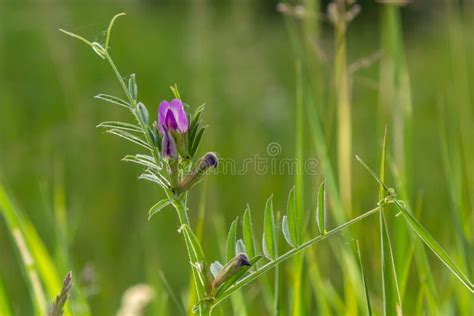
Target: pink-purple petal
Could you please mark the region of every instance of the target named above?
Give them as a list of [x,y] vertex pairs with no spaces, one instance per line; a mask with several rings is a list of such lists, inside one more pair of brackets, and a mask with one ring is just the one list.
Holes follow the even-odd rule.
[[182,101],[178,99],[173,99],[170,103],[170,108],[174,115],[177,123],[178,124],[177,128],[178,132],[182,133],[186,133],[188,129],[189,125],[188,118],[184,109],[184,107]]
[[165,158],[171,158],[175,159],[179,157],[178,156],[176,144],[174,140],[169,133],[170,132],[165,132],[164,136],[162,140],[162,153]]
[[165,133],[164,124],[165,126],[166,115],[170,108],[170,105],[168,101],[163,101],[159,104],[158,115],[158,129],[161,135],[164,135]]
[[172,111],[170,110],[167,111],[165,118],[164,125],[167,131],[168,130],[173,130],[173,131],[178,129],[178,124],[174,115]]

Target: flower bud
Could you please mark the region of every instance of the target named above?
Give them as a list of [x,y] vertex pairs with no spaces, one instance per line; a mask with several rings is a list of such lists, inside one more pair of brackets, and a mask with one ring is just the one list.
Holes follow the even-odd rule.
[[229,261],[220,271],[216,276],[213,281],[211,285],[211,291],[215,292],[218,288],[221,285],[228,280],[243,268],[247,266],[252,266],[246,254],[245,253],[241,253]]
[[185,178],[174,190],[177,194],[184,192],[188,190],[193,186],[203,179],[205,175],[207,175],[210,170],[217,168],[218,162],[218,158],[216,154],[212,152],[207,153],[197,162],[195,167]]

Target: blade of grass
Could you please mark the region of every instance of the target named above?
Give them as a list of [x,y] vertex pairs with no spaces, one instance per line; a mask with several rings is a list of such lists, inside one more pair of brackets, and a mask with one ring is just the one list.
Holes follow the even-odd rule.
[[[302,235],[304,235],[303,223],[304,201],[304,173],[301,171],[296,173],[295,178],[295,187],[288,198],[288,203],[287,210],[290,234],[292,240],[295,246],[299,246],[301,243]],[[299,59],[296,63],[296,113],[295,131],[296,129],[295,142],[295,156],[298,161],[304,161],[303,153],[304,139],[304,111],[303,88],[303,83],[299,81],[302,79],[302,65]],[[304,297],[304,290],[302,277],[303,275],[303,267],[304,259],[303,255],[299,255],[294,258],[291,269],[293,294],[292,295],[292,308],[291,310],[293,315],[305,315],[304,305],[303,301]]]
[[[381,249],[382,274],[383,299],[384,315],[396,316],[398,313],[398,309],[402,310],[402,308],[398,286],[397,277],[389,234],[386,220],[383,212],[379,212],[380,235]],[[383,183],[385,176],[386,144],[387,140],[387,126],[385,130],[382,148],[380,168],[380,178]],[[385,192],[384,187],[380,184],[378,197],[379,201],[383,200],[385,196]]]
[[12,312],[12,311],[7,294],[2,281],[1,276],[0,279],[0,315],[8,316],[13,315]]
[[364,287],[365,291],[366,302],[367,314],[368,316],[372,316],[372,311],[370,297],[367,282],[364,271],[362,261],[360,249],[359,245],[359,241],[357,239],[356,245],[357,255],[358,259]]
[[[474,285],[439,244],[424,227],[411,213],[404,205],[403,201],[393,198],[394,203],[412,229],[425,244],[440,260],[461,282],[465,286],[472,292],[474,293]],[[391,192],[392,190],[388,188],[372,170],[368,166],[360,157],[356,156],[357,159],[378,183],[383,187],[386,192]]]
[[[60,290],[62,286],[62,282],[50,256],[34,227],[29,221],[13,204],[7,194],[3,185],[0,182],[0,207],[3,211],[9,230],[21,255],[24,269],[27,276],[27,279],[33,292],[36,310],[39,314],[46,314],[48,304],[46,297],[48,297],[52,300]],[[66,306],[65,315],[71,315],[70,310]],[[46,294],[43,288],[41,283],[43,283],[46,289]]]

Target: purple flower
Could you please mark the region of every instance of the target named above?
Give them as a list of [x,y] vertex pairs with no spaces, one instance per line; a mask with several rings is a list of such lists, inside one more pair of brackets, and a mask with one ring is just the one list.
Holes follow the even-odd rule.
[[178,134],[183,134],[187,132],[189,125],[188,119],[182,103],[179,99],[174,99],[169,102],[167,101],[162,101],[159,106],[158,117],[158,129],[161,135],[165,137],[166,131],[170,131],[180,133]]
[[164,157],[168,158],[177,159],[178,157],[177,147],[175,141],[168,131],[165,131],[165,133],[162,140],[162,153]]
[[181,100],[177,99],[174,99],[169,102],[167,101],[162,101],[159,106],[158,113],[158,119],[157,128],[162,137],[162,155],[166,158],[178,159],[178,151],[183,157],[187,156],[187,138],[186,134],[189,127],[188,119]]

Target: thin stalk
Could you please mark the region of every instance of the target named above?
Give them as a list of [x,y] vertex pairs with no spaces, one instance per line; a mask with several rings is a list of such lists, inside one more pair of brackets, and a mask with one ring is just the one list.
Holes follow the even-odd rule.
[[[351,113],[348,71],[346,56],[346,29],[347,29],[345,0],[337,0],[336,5],[338,18],[335,22],[335,66],[334,70],[335,80],[335,87],[337,91],[337,109],[338,131],[338,166],[339,172],[338,177],[342,203],[344,209],[350,212],[352,200],[351,193],[351,159],[352,155],[351,126]],[[348,216],[352,215],[349,213]]]
[[293,257],[302,251],[311,246],[341,232],[346,228],[354,224],[379,211],[386,204],[382,203],[380,205],[340,225],[323,235],[319,235],[305,242],[299,246],[290,250],[282,255],[262,266],[255,272],[237,282],[227,290],[227,292],[217,299],[212,306],[211,309],[213,309],[234,292],[256,279],[269,270],[277,266],[281,263]]
[[[304,108],[302,74],[302,65],[300,60],[297,60],[296,65],[296,116],[295,155],[297,160],[303,162],[304,130]],[[302,284],[302,280],[304,257],[301,255],[294,258],[292,266],[292,291],[293,289],[292,312],[293,315],[304,315],[304,310],[302,300],[304,292]],[[300,170],[295,174],[296,216],[297,226],[299,230],[297,236],[300,236],[296,242],[297,246],[304,235],[303,225],[304,201],[304,179],[302,170]]]

